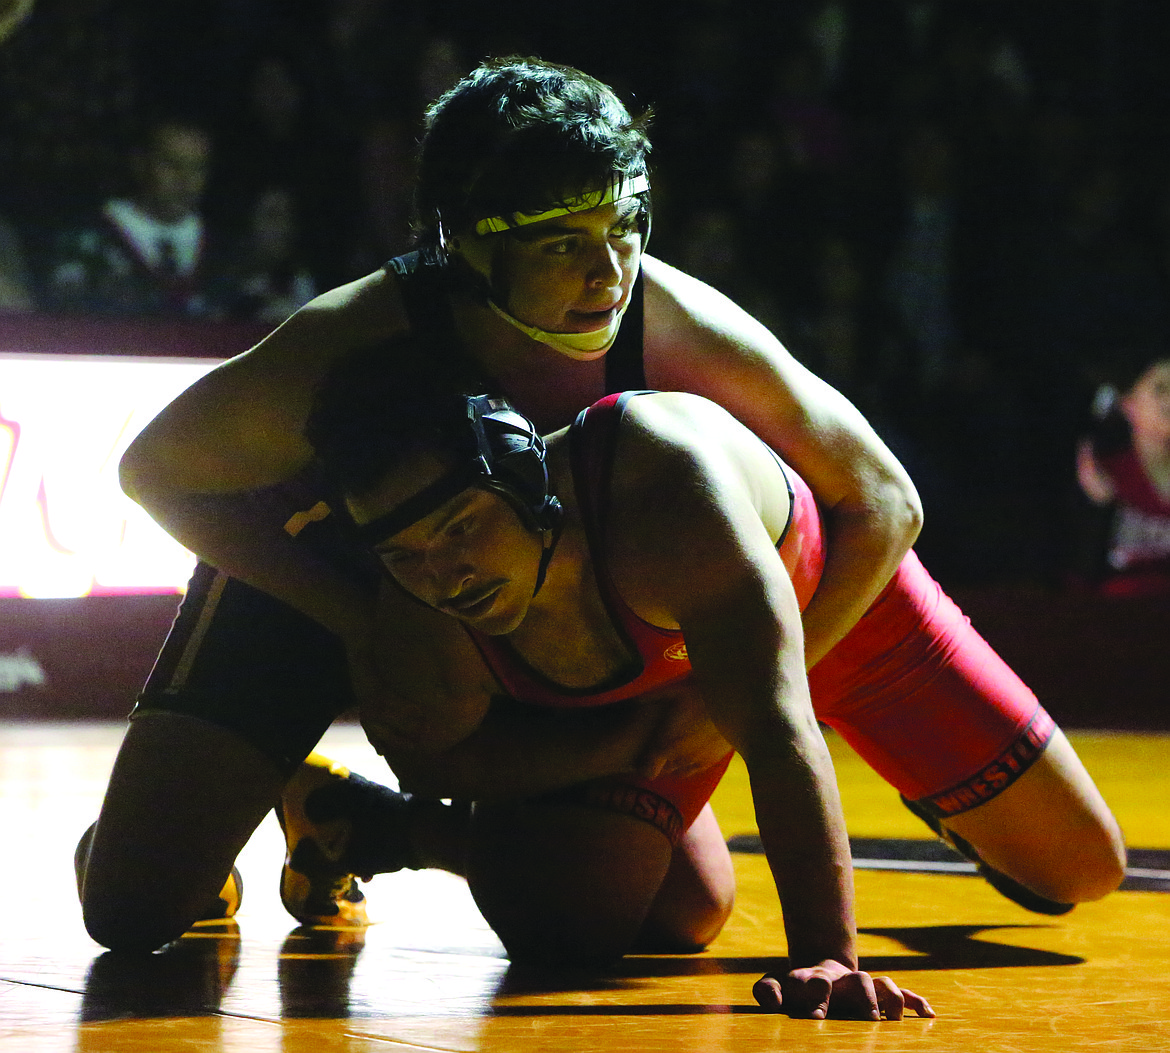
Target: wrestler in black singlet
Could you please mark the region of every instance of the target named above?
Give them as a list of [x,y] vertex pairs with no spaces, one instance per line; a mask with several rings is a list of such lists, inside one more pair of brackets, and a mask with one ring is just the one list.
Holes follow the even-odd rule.
[[[339,639],[304,614],[261,591],[228,576],[200,560],[152,672],[130,716],[158,709],[193,716],[237,732],[290,775],[310,753],[331,723],[355,705],[344,649]],[[345,536],[328,509],[326,491],[311,467],[287,484],[257,493],[254,498],[257,519],[279,525],[352,578],[375,589],[381,566]],[[412,333],[425,335],[429,345],[454,347],[458,344],[449,300],[450,278],[438,256],[423,249],[389,260],[385,267],[396,275]],[[642,358],[642,278],[638,276],[622,326],[606,358],[606,393],[645,387]]]

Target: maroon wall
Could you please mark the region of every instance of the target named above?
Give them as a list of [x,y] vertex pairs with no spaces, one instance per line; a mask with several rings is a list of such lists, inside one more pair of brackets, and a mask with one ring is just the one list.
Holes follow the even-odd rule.
[[978,629],[1039,696],[1046,707],[1065,727],[1170,730],[1170,598],[1157,600],[1108,599],[1091,595],[1055,593],[1019,585],[955,590],[951,593]]
[[[114,596],[35,600],[0,597],[0,719],[67,719],[87,717],[123,717],[129,711],[173,618],[179,599],[177,595]],[[268,326],[161,319],[100,319],[0,313],[0,351],[37,354],[131,355],[224,358],[240,353],[264,336]]]
[[65,599],[36,599],[0,598],[0,719],[125,718],[149,670],[177,609],[179,596],[140,595],[136,596],[99,596]]

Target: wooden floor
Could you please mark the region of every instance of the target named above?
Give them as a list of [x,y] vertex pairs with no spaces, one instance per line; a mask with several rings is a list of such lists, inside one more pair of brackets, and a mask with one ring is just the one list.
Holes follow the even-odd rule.
[[[374,926],[351,932],[297,930],[280,908],[276,889],[283,844],[274,820],[265,821],[240,860],[246,888],[243,908],[232,923],[204,926],[160,954],[128,962],[105,954],[83,933],[73,885],[71,855],[77,838],[94,817],[122,728],[106,724],[0,725],[0,1049],[7,1053],[172,1053],[332,1053],[429,1051],[707,1053],[713,1051],[1022,1053],[1170,1049],[1170,867],[1163,853],[1133,854],[1131,890],[1054,919],[1028,914],[963,872],[872,869],[900,865],[875,858],[891,839],[924,839],[924,829],[839,741],[831,740],[855,849],[862,964],[928,996],[940,1016],[883,1023],[794,1021],[756,1011],[750,985],[784,949],[777,902],[761,855],[737,853],[740,899],[724,933],[703,956],[628,958],[616,973],[543,988],[510,974],[500,946],[478,915],[462,881],[434,872],[383,876],[367,886]],[[1098,733],[1071,735],[1137,849],[1170,849],[1170,737]],[[735,766],[717,793],[716,810],[728,836],[754,832],[744,773]],[[325,748],[362,773],[378,777],[382,764],[353,728],[337,728]]]

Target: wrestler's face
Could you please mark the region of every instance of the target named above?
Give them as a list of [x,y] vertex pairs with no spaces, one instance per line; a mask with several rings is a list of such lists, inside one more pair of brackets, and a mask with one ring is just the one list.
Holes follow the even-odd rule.
[[[492,636],[514,631],[524,618],[535,589],[542,551],[542,538],[523,524],[515,510],[497,493],[470,486],[408,527],[379,541],[373,548],[390,574],[404,589],[423,602]],[[371,494],[347,500],[352,515],[360,525],[385,514],[447,473],[449,468],[433,455],[420,455],[390,474]]]
[[595,209],[556,217],[507,232],[475,238],[465,254],[474,267],[487,276],[504,301],[501,306],[523,323],[552,333],[583,333],[605,328],[628,300],[640,264],[641,236],[638,228],[639,198],[627,198]]
[[210,162],[210,140],[201,130],[177,126],[163,126],[156,132],[151,149],[143,161],[145,192],[151,209],[159,219],[168,222],[176,222],[198,208],[207,179]]
[[1122,400],[1122,408],[1134,431],[1142,434],[1152,441],[1170,441],[1170,359],[1157,362],[1146,370]]

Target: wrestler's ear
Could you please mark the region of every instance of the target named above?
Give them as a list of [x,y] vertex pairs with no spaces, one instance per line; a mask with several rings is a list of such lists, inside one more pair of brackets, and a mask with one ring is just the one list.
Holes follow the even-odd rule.
[[460,259],[485,280],[490,280],[494,253],[496,248],[496,239],[493,235],[482,236],[472,232],[461,232],[448,238],[446,242],[448,253]]

